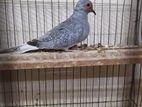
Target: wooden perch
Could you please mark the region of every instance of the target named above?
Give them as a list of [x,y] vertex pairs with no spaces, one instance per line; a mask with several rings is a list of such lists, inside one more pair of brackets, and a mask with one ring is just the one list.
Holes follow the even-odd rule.
[[142,63],[142,48],[134,48],[130,47],[132,48],[119,48],[105,49],[101,51],[96,50],[84,51],[63,52],[41,52],[35,53],[17,54],[1,54],[0,57],[0,70],[11,70],[30,69],[49,68],[68,67],[90,66],[92,66],[108,65],[127,64],[131,64],[138,63]]

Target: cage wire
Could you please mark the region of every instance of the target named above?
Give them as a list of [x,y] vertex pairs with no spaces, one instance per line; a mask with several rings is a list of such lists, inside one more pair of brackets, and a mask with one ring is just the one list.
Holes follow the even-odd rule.
[[[130,65],[118,65],[90,67],[85,67],[59,68],[31,70],[0,71],[0,107],[142,107],[142,65],[138,64]],[[12,47],[33,39],[40,36],[60,23],[69,17],[72,13],[77,0],[0,0],[0,48],[2,49]],[[94,4],[94,8],[97,14],[96,16],[89,14],[89,21],[91,30],[89,35],[87,39],[82,43],[87,43],[88,45],[92,45],[100,43],[103,45],[110,47],[121,46],[123,47],[128,46],[141,45],[142,37],[142,0],[92,0]]]

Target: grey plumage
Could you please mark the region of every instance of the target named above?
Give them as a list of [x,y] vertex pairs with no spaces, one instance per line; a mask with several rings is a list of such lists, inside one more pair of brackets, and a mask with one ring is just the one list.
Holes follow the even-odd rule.
[[28,42],[20,46],[13,48],[0,51],[0,53],[7,52],[14,52],[23,53],[31,50],[42,49],[62,49],[66,50],[76,44],[86,39],[89,34],[89,29],[88,16],[87,16],[89,12],[93,12],[95,15],[95,11],[93,9],[92,2],[89,0],[79,0],[76,6],[72,15],[66,20],[51,30],[46,33],[42,36],[38,38]]

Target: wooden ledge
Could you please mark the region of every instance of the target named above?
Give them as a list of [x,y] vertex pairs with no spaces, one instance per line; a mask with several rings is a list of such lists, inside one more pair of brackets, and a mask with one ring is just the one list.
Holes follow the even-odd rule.
[[60,53],[58,52],[40,52],[36,53],[18,54],[1,54],[0,57],[0,70],[11,70],[30,69],[49,68],[68,67],[72,67],[87,66],[91,66],[108,65],[127,64],[142,63],[142,48],[134,48],[130,47],[132,48],[116,48],[103,50],[99,53],[97,50],[83,51],[64,52]]

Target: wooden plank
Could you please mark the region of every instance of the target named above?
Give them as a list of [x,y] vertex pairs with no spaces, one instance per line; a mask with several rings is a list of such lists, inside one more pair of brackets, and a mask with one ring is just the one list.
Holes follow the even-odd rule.
[[29,69],[48,68],[52,68],[65,67],[69,67],[88,66],[93,66],[104,65],[108,65],[127,64],[142,63],[142,48],[129,48],[131,49],[121,48],[114,48],[112,49],[106,50],[106,49],[100,52],[96,51],[98,50],[82,51],[64,52],[41,52],[36,53],[18,54],[1,54],[0,57],[0,70],[10,70],[25,69]]

